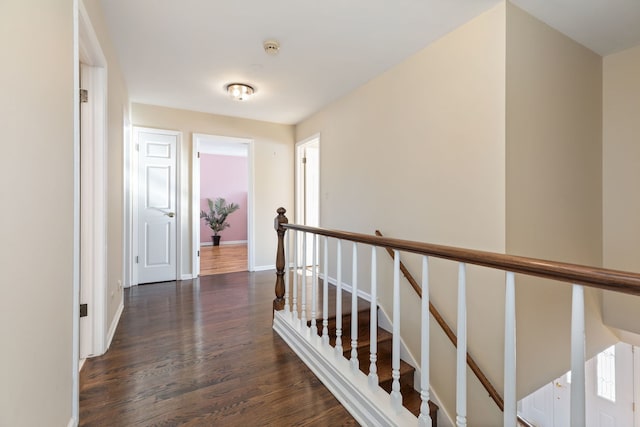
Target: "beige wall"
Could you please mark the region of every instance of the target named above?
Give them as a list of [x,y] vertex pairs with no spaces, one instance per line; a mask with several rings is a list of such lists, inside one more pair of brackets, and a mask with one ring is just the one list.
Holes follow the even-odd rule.
[[183,215],[180,226],[182,231],[182,256],[185,269],[182,273],[191,273],[191,220],[194,215],[191,211],[191,169],[192,135],[196,133],[254,139],[254,162],[255,264],[256,268],[274,266],[277,242],[273,222],[278,206],[293,207],[293,153],[294,141],[293,126],[209,114],[140,104],[132,104],[132,123],[136,126],[173,130],[182,132],[181,164],[180,178],[183,186],[181,205],[187,209],[187,215]]
[[[603,67],[604,73],[603,96],[604,109],[603,130],[603,176],[604,198],[603,208],[604,226],[604,266],[609,268],[640,272],[640,194],[638,187],[640,180],[640,71],[640,46],[605,57]],[[640,298],[606,292],[604,298],[604,308],[605,323],[611,326],[640,334]],[[639,343],[637,335],[634,342]]]
[[[391,236],[501,252],[505,250],[504,111],[505,46],[504,33],[504,3],[437,41],[414,56],[299,124],[295,132],[298,141],[319,132],[321,160],[321,224],[326,227],[373,233],[376,228]],[[471,347],[488,361],[490,374],[501,370],[501,337],[485,331],[502,330],[500,313],[474,304],[470,309]],[[455,413],[454,349],[439,330],[434,328],[432,355],[437,362],[431,369],[432,386],[450,413]],[[432,262],[432,297],[451,324],[455,325],[456,265]],[[414,354],[419,357],[416,321],[419,302],[403,283],[403,337]],[[500,425],[499,412],[472,379],[470,393],[473,397],[469,410],[469,419],[483,419],[490,425]],[[387,256],[380,251],[381,306],[391,315],[391,278]],[[496,286],[486,282],[487,287],[469,286],[470,301],[504,300],[501,282],[494,281]],[[492,274],[471,268],[469,272],[470,283],[492,279]],[[359,273],[360,287],[368,290],[368,274],[364,266]],[[411,270],[417,275],[420,271],[417,260],[407,259]],[[369,258],[369,249],[362,247],[362,258]],[[345,260],[351,260],[349,246]],[[351,277],[347,270],[346,281]]]
[[0,73],[0,115],[2,123],[2,154],[0,158],[0,179],[2,183],[2,223],[0,227],[2,270],[0,305],[0,335],[2,342],[0,357],[0,426],[67,426],[72,418],[72,320],[78,309],[72,306],[73,276],[74,103],[73,58],[73,1],[38,2],[19,0],[0,1],[0,50],[4,58]]
[[123,252],[124,242],[123,225],[123,203],[124,197],[123,188],[123,153],[125,118],[129,116],[129,102],[127,90],[117,59],[116,54],[110,41],[99,0],[82,0],[85,6],[107,62],[107,91],[108,104],[107,111],[107,257],[107,287],[106,291],[107,311],[107,328],[115,328],[116,314],[123,301],[123,293],[121,283],[124,279]]
[[[601,162],[602,138],[602,58],[509,3],[507,7],[507,45],[506,114],[507,162],[506,245],[507,253],[598,266],[602,266],[602,169]],[[569,348],[571,287],[534,279],[518,278],[518,333],[528,339],[518,339],[518,362],[520,367],[518,378],[520,396],[549,381],[549,373],[563,374],[569,367]],[[601,323],[599,292],[588,292],[587,352],[591,354],[616,340]]]

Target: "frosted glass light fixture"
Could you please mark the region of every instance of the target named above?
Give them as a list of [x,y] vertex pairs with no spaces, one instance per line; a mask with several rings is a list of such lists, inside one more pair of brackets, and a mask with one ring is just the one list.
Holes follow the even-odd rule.
[[239,101],[243,101],[248,99],[254,92],[254,88],[246,84],[240,83],[231,83],[226,86],[227,91],[230,96],[234,99]]

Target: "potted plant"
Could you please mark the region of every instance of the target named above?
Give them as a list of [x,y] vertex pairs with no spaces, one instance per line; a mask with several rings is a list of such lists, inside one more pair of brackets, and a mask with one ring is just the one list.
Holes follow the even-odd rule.
[[215,246],[219,246],[220,238],[219,232],[220,232],[231,225],[226,220],[229,215],[239,209],[239,205],[235,203],[227,204],[224,198],[219,197],[215,199],[215,202],[207,198],[209,209],[209,213],[201,209],[200,218],[204,220],[214,233],[212,237],[214,247]]

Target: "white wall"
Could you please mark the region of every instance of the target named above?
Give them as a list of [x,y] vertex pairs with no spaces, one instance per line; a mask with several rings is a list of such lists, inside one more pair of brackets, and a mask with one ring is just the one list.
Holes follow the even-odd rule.
[[[605,57],[603,67],[604,78],[603,91],[604,112],[603,129],[603,176],[604,198],[603,208],[604,226],[604,266],[609,268],[640,272],[640,193],[637,188],[640,181],[640,122],[639,118],[640,104],[640,45],[633,48]],[[605,323],[613,327],[633,332],[635,336],[626,335],[625,339],[640,345],[640,297],[605,292],[603,306]]]
[[74,88],[73,27],[73,0],[42,2],[18,0],[3,0],[0,4],[0,49],[3,59],[0,70],[0,118],[2,125],[2,154],[0,158],[0,179],[2,183],[2,220],[0,226],[1,293],[0,300],[0,335],[2,342],[0,357],[0,426],[67,426],[72,416],[72,320],[78,309],[73,306],[73,242],[74,100],[78,93]]
[[186,214],[182,216],[180,224],[182,231],[182,255],[186,273],[191,273],[191,222],[193,215],[191,211],[191,150],[193,133],[247,138],[254,140],[254,176],[255,250],[255,268],[275,266],[277,237],[273,227],[273,222],[278,206],[293,207],[293,163],[294,140],[293,126],[215,115],[204,113],[139,104],[132,104],[132,121],[133,125],[181,131],[183,139],[181,152],[180,177],[182,184],[180,203]]
[[[296,139],[300,141],[317,133],[321,134],[320,164],[321,226],[373,234],[376,227],[389,236],[501,252],[505,251],[505,92],[505,6],[501,4],[439,40],[407,60],[299,124],[296,129]],[[493,332],[502,329],[500,312],[486,312],[484,303],[470,306],[470,345],[492,374],[501,371],[501,337]],[[437,361],[431,370],[432,385],[451,414],[455,398],[454,349],[440,330],[434,327],[432,357]],[[450,324],[455,326],[456,265],[432,262],[432,298]],[[479,302],[504,300],[501,282],[493,273],[470,268],[469,300]],[[415,356],[419,357],[417,326],[419,303],[407,284],[403,283],[402,334]],[[472,379],[469,394],[474,397],[469,409],[469,419],[484,420],[488,425],[500,423],[500,412]],[[380,303],[391,314],[391,277],[387,255],[380,251],[381,266],[379,282],[382,287]],[[360,287],[368,289],[368,272],[363,267],[359,273]],[[417,275],[420,271],[417,260],[407,259],[410,269]],[[350,263],[351,247],[346,247],[344,260]],[[362,247],[361,256],[368,259],[370,249]],[[345,279],[351,281],[349,266]]]
[[[506,81],[507,189],[507,253],[596,266],[602,266],[602,58],[513,5],[507,2],[507,77]],[[523,396],[569,370],[571,286],[532,278],[517,277],[517,309],[518,335],[518,355],[518,384],[519,396]],[[587,296],[587,352],[590,357],[618,340],[602,323],[599,292],[588,291]]]

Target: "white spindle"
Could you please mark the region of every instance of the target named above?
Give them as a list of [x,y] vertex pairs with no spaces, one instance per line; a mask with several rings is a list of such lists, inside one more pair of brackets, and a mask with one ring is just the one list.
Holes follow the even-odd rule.
[[358,279],[357,275],[358,259],[357,243],[353,242],[352,263],[352,275],[351,318],[351,355],[350,362],[353,372],[357,372],[359,369],[359,364],[357,348],[358,332]]
[[571,427],[585,426],[586,411],[585,400],[585,328],[584,305],[584,290],[583,286],[573,284],[572,303],[571,344],[571,391],[570,406],[571,410],[570,419],[570,423]]
[[371,390],[376,390],[378,386],[377,363],[377,250],[376,246],[372,246],[371,259],[371,293],[370,316],[370,362],[368,379]]
[[464,427],[467,425],[466,414],[466,395],[467,391],[466,368],[467,339],[466,310],[466,271],[464,263],[460,263],[458,275],[458,290],[457,343],[457,376],[456,399],[456,412],[457,410],[456,425],[459,427]]
[[429,310],[429,280],[428,257],[423,255],[422,264],[422,282],[421,286],[422,290],[421,313],[421,399],[420,414],[418,419],[420,427],[432,427],[432,420],[430,416],[429,405],[429,388],[430,380],[429,376],[430,366],[430,334],[429,323],[430,319]]
[[316,342],[318,337],[317,321],[316,319],[318,283],[317,264],[317,236],[314,232],[312,242],[313,246],[312,251],[312,286],[311,329],[311,338],[313,342]]
[[298,231],[294,229],[293,244],[293,275],[292,310],[292,317],[294,326],[298,326],[298,308],[297,304],[298,286]]
[[393,322],[392,353],[392,381],[391,402],[393,407],[396,411],[400,411],[402,407],[402,396],[400,392],[400,385],[399,381],[400,377],[400,293],[399,289],[400,285],[400,253],[394,249],[394,269],[393,292]]
[[342,241],[338,239],[337,242],[337,274],[336,297],[336,330],[335,353],[336,357],[343,357],[342,334]]
[[329,345],[328,324],[328,260],[328,250],[329,238],[325,235],[324,242],[324,250],[323,265],[324,269],[323,290],[323,302],[322,343],[325,345]]
[[284,242],[285,252],[285,266],[284,270],[285,274],[284,276],[285,290],[284,301],[285,299],[284,311],[286,316],[290,319],[291,312],[289,303],[290,281],[290,244],[289,240],[291,236],[291,232],[287,233],[289,234],[285,234]]
[[307,236],[306,232],[302,232],[302,246],[301,279],[301,310],[300,323],[299,325],[300,329],[305,328],[307,323],[307,319],[306,310],[307,310],[306,303],[307,275],[306,277],[307,267],[307,260],[306,256],[307,246]]
[[504,370],[504,402],[503,425],[506,427],[517,427],[516,378],[516,337],[515,280],[513,272],[507,272],[506,277],[505,300],[505,327]]

